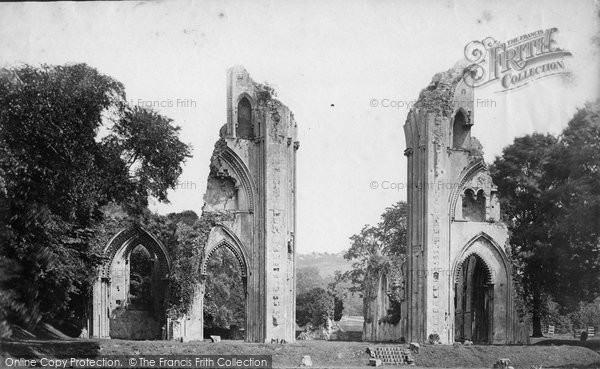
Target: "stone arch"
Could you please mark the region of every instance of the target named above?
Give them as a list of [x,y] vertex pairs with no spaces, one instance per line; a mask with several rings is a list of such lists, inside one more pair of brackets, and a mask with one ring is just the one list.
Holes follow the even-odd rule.
[[[492,237],[484,232],[480,232],[469,241],[465,245],[454,261],[451,272],[452,278],[451,284],[452,296],[450,301],[454,300],[454,304],[450,304],[450,310],[453,317],[453,331],[456,339],[467,339],[486,344],[507,342],[512,333],[506,324],[511,321],[513,308],[512,293],[512,279],[509,261],[505,253]],[[470,263],[467,269],[463,272],[466,262]]]
[[202,259],[199,267],[202,277],[198,292],[196,299],[195,314],[197,322],[194,329],[199,337],[204,337],[205,332],[204,321],[204,300],[208,273],[207,268],[208,262],[212,255],[218,250],[222,248],[228,249],[235,257],[240,267],[245,305],[245,331],[248,332],[248,319],[250,313],[248,299],[248,290],[247,286],[249,273],[249,262],[245,246],[235,233],[228,227],[225,224],[221,223],[216,225],[212,228],[206,245],[202,254]]
[[483,159],[480,159],[472,162],[464,168],[458,178],[458,185],[454,187],[450,193],[450,199],[449,197],[450,207],[450,217],[453,221],[455,219],[456,207],[458,199],[463,192],[465,191],[466,187],[466,183],[472,179],[478,174],[487,170],[487,168]]
[[501,274],[510,276],[510,263],[506,254],[490,235],[484,232],[480,232],[468,242],[456,258],[452,268],[452,274],[455,282],[463,262],[470,256],[475,254],[481,259],[489,273],[490,277],[489,283],[494,284],[500,282]]
[[222,247],[228,248],[233,254],[239,263],[242,273],[242,278],[246,278],[249,274],[249,264],[246,249],[243,243],[236,234],[226,225],[222,223],[218,223],[211,230],[206,247],[203,252],[203,256],[200,266],[200,275],[206,275],[207,262],[211,255],[218,249]]
[[494,284],[493,273],[491,268],[487,262],[476,252],[470,252],[465,255],[461,262],[459,262],[457,267],[454,273],[455,280],[457,280],[461,272],[463,267],[466,260],[473,256],[479,260],[482,264],[485,271],[486,279],[486,284]]
[[254,139],[255,135],[254,124],[255,120],[254,113],[254,106],[252,97],[245,93],[243,93],[238,96],[235,107],[235,117],[236,137],[246,139]]
[[462,192],[462,219],[471,221],[480,222],[485,221],[486,215],[486,195],[483,189],[475,189],[468,187]]
[[229,173],[236,181],[236,185],[241,185],[245,195],[245,204],[240,204],[240,206],[244,206],[248,209],[239,209],[242,210],[246,210],[251,213],[254,213],[255,199],[256,197],[255,186],[249,171],[246,165],[238,155],[232,149],[227,146],[218,154],[218,159],[227,165],[234,173]]
[[[102,338],[155,339],[160,338],[161,328],[166,322],[163,302],[167,294],[168,284],[167,279],[171,264],[170,256],[162,243],[140,226],[132,226],[118,232],[107,244],[103,251],[104,261],[100,269],[99,277],[93,287],[91,336]],[[152,287],[153,307],[151,312],[129,310],[128,306],[130,275],[129,257],[132,251],[141,244],[153,258]]]
[[169,272],[171,264],[170,256],[162,243],[140,226],[133,226],[120,231],[111,238],[104,249],[103,254],[105,261],[101,268],[101,277],[110,278],[110,269],[115,257],[124,248],[128,248],[130,252],[134,247],[141,244],[149,251],[158,257],[158,265],[160,269],[165,275]]
[[210,248],[204,255],[200,268],[200,274],[204,276],[207,274],[207,262],[215,251],[222,247],[228,248],[233,254],[237,260],[240,266],[242,273],[242,278],[247,278],[248,274],[248,268],[247,263],[243,254],[240,248],[235,246],[227,240],[223,240]]

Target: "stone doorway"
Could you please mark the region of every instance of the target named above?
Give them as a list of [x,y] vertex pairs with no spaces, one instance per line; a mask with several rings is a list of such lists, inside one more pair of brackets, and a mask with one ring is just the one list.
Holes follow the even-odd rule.
[[455,341],[461,342],[468,340],[478,344],[490,344],[492,340],[493,304],[494,286],[491,282],[491,275],[486,265],[478,255],[474,254],[465,259],[460,266],[457,276],[455,287]]
[[244,340],[246,336],[247,305],[246,278],[242,269],[244,267],[238,261],[235,254],[227,247],[219,247],[209,254],[205,264],[203,280],[204,280],[203,325],[204,340],[214,335],[219,336],[224,340]]

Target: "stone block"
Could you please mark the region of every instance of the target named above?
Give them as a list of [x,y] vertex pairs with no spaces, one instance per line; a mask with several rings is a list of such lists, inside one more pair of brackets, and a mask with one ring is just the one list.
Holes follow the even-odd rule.
[[382,360],[373,358],[372,357],[369,361],[369,365],[377,367],[382,365]]
[[496,363],[493,366],[494,369],[509,369],[513,367],[509,365],[511,364],[510,359],[504,358],[500,358],[502,359],[498,359]]
[[412,344],[411,342],[409,347],[412,352],[416,354],[418,354],[420,349],[420,347],[419,343],[415,343],[413,342]]
[[302,358],[300,366],[303,367],[312,367],[313,365],[311,357],[308,355],[304,355]]

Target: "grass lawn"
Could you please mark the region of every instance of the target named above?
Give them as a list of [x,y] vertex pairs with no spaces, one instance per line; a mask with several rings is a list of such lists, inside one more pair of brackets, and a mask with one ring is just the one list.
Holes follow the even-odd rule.
[[[56,356],[60,355],[77,357],[103,355],[147,355],[202,354],[273,355],[273,367],[298,367],[303,355],[311,355],[314,367],[323,368],[367,367],[369,357],[366,351],[366,347],[384,345],[365,342],[349,342],[303,341],[291,344],[281,345],[245,343],[240,341],[223,341],[219,343],[200,342],[146,341],[102,340],[78,340],[34,340],[0,341],[2,355],[17,357],[28,354]],[[600,368],[600,354],[588,348],[577,345],[558,345],[546,344],[542,341],[534,345],[524,346],[478,346],[422,345],[420,354],[414,355],[417,367],[458,368],[491,368],[493,363],[499,358],[509,358],[516,369],[542,365],[545,368]]]

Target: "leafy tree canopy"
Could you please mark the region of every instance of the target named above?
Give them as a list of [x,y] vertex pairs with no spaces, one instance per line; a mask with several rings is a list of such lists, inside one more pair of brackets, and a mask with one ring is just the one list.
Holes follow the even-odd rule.
[[[84,64],[60,66],[20,66],[0,73],[0,231],[1,255],[18,275],[7,289],[2,290],[3,297],[12,293],[11,303],[0,306],[6,316],[13,314],[22,321],[34,323],[43,318],[56,323],[81,320],[86,304],[86,297],[100,259],[103,239],[98,234],[104,219],[102,208],[111,203],[123,205],[134,215],[143,214],[149,194],[166,202],[166,189],[174,188],[183,162],[190,154],[190,148],[178,140],[178,128],[173,126],[171,120],[149,110],[127,106],[124,87],[121,83]],[[100,139],[99,132],[108,132],[106,137]]]

